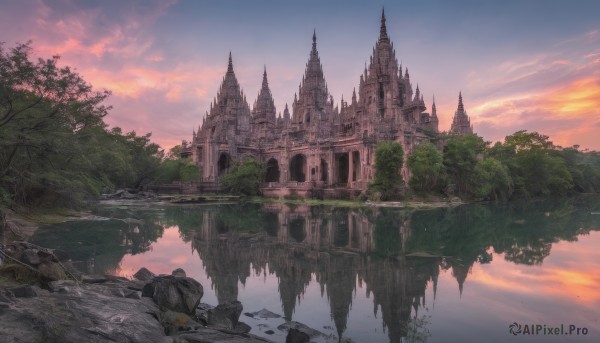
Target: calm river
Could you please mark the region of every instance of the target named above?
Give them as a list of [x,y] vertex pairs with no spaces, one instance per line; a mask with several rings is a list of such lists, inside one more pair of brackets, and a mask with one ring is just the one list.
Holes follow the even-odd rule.
[[156,273],[169,273],[179,266],[204,286],[202,302],[214,305],[236,299],[242,302],[245,312],[254,312],[264,308],[281,315],[279,322],[266,322],[243,315],[240,319],[253,327],[251,333],[277,341],[285,341],[285,334],[276,328],[287,319],[297,321],[323,332],[322,341],[365,342],[600,342],[600,196],[568,199],[492,204],[476,204],[451,208],[417,211],[387,208],[351,208],[245,204],[215,205],[100,205],[94,212],[99,216],[132,220],[76,221],[41,227],[30,240],[34,243],[67,251],[77,267],[86,273],[130,276],[143,266]]

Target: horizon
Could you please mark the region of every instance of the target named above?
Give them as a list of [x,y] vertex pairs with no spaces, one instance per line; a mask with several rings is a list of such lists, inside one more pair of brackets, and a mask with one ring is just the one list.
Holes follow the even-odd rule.
[[[72,67],[97,90],[108,89],[113,93],[105,103],[114,107],[105,119],[109,125],[143,134],[152,131],[152,140],[166,150],[191,138],[216,95],[227,68],[228,56],[232,52],[234,71],[251,108],[260,88],[265,65],[278,114],[291,102],[302,78],[311,47],[313,30],[317,36],[317,46],[330,92],[336,105],[350,98],[378,36],[381,11],[385,7],[388,35],[395,46],[398,62],[410,72],[413,89],[419,85],[429,111],[435,95],[440,131],[448,131],[461,93],[475,132],[487,141],[498,141],[519,130],[535,131],[548,136],[555,144],[567,147],[579,144],[582,149],[600,150],[600,52],[600,26],[596,15],[600,10],[600,3],[582,1],[573,6],[563,1],[488,3],[461,1],[452,4],[430,1],[423,4],[378,2],[374,4],[337,2],[292,4],[263,1],[254,3],[228,1],[221,3],[178,1],[82,2],[29,0],[29,7],[19,1],[11,0],[0,4],[0,33],[7,49],[19,42],[33,41],[34,55],[45,58],[60,54],[60,64]],[[540,12],[539,3],[546,7]]]

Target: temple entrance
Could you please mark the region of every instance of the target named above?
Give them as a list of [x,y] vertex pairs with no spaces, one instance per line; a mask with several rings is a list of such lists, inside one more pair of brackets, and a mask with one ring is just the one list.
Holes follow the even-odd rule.
[[320,167],[321,171],[321,174],[320,181],[328,182],[328,166],[327,162],[323,159],[321,159]]
[[336,154],[335,158],[336,166],[337,177],[336,180],[337,183],[344,184],[348,183],[349,169],[349,158],[348,153],[343,153],[339,154]]
[[306,180],[307,162],[305,156],[301,154],[297,154],[291,159],[290,166],[290,181],[305,182]]
[[229,154],[225,152],[224,152],[220,154],[220,155],[217,166],[218,166],[218,176],[222,176],[228,172],[231,165],[231,158]]
[[280,178],[280,172],[278,163],[276,159],[272,158],[270,159],[269,159],[267,163],[266,170],[265,182],[279,182]]
[[352,152],[352,165],[353,167],[351,180],[353,181],[357,181],[360,177],[360,158],[359,151],[356,151]]

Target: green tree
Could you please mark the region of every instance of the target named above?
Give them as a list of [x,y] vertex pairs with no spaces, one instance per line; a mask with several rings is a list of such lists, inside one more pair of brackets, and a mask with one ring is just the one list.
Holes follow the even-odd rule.
[[512,181],[509,174],[508,168],[496,159],[490,157],[478,162],[474,170],[474,176],[475,184],[474,195],[480,198],[498,200],[506,200],[510,197],[512,190]]
[[407,165],[410,170],[412,175],[409,181],[410,187],[419,192],[431,191],[437,184],[443,165],[443,155],[436,147],[436,146],[429,142],[423,142],[416,147],[408,158]]
[[473,134],[462,136],[458,135],[450,136],[445,149],[443,159],[444,168],[448,177],[448,182],[455,185],[457,191],[460,196],[466,196],[471,195],[474,187],[473,178],[475,167],[482,157],[486,147],[486,144],[481,137]]
[[263,164],[252,158],[246,158],[241,161],[236,161],[231,169],[228,173],[221,177],[220,181],[223,186],[228,192],[236,194],[253,195],[259,194],[259,185],[264,179],[266,170]]
[[400,143],[393,141],[380,142],[375,151],[375,177],[373,182],[370,186],[370,190],[374,192],[381,192],[381,200],[388,200],[396,194],[398,189],[402,184],[402,178],[400,171],[403,165],[403,158],[404,154],[403,149]]

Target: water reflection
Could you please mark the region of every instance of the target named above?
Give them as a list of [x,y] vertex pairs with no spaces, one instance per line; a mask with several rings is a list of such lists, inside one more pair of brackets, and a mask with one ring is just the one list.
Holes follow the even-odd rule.
[[[115,218],[134,218],[143,221],[119,220],[100,222],[71,223],[40,229],[32,239],[35,243],[70,251],[74,260],[94,261],[88,272],[117,272],[145,266],[157,272],[166,272],[198,258],[202,262],[199,278],[209,280],[218,303],[239,299],[241,291],[258,294],[260,290],[244,288],[250,279],[262,275],[265,281],[276,280],[281,308],[286,319],[294,319],[297,308],[312,283],[318,284],[322,298],[326,300],[338,337],[351,335],[356,341],[378,341],[367,333],[361,336],[352,330],[349,320],[353,302],[360,302],[356,295],[363,292],[373,306],[369,309],[361,307],[358,311],[371,312],[381,322],[389,342],[432,340],[444,341],[448,328],[430,321],[440,277],[453,279],[460,301],[465,293],[465,283],[472,282],[472,293],[480,298],[461,300],[468,306],[498,292],[543,297],[548,303],[552,297],[569,298],[591,307],[589,314],[596,317],[600,298],[599,253],[584,243],[579,251],[560,242],[574,242],[600,227],[600,216],[589,214],[600,210],[600,197],[490,205],[472,205],[455,208],[412,212],[387,208],[345,208],[249,204],[239,205],[168,207],[143,210],[100,208],[98,214]],[[179,237],[170,237],[169,227],[177,228]],[[123,256],[141,255],[135,262]],[[562,308],[563,313],[574,312],[575,308]],[[496,329],[503,338],[505,326]],[[547,267],[545,260],[556,259]]]

